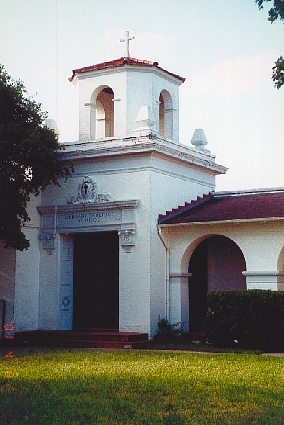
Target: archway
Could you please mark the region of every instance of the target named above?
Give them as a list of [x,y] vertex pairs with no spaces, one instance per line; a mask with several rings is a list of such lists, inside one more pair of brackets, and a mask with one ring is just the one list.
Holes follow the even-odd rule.
[[109,137],[114,137],[114,93],[112,89],[107,86],[99,86],[93,93],[91,98],[90,121],[90,129],[91,139],[97,139]]
[[170,93],[166,90],[162,90],[159,97],[159,134],[163,137],[167,138],[172,139],[173,135],[173,112],[172,99]]
[[211,291],[226,290],[246,290],[246,282],[242,272],[246,270],[246,263],[242,252],[238,245],[227,237],[215,235],[203,240],[195,249],[192,254],[189,263],[188,272],[192,275],[189,279],[189,324],[191,332],[202,332],[204,328],[207,309],[207,293]]

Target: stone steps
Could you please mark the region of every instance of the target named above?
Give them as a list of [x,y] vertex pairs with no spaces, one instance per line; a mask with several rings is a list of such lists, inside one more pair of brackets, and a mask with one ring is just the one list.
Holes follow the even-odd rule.
[[59,347],[111,348],[141,348],[148,344],[148,333],[126,332],[120,332],[113,330],[99,330],[83,329],[85,330],[65,331],[38,331],[18,332],[13,340],[7,341],[5,345],[22,346]]

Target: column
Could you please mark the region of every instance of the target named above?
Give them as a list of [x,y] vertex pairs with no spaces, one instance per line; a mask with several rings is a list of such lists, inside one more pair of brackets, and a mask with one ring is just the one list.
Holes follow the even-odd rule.
[[171,273],[169,283],[169,311],[170,315],[169,320],[171,324],[181,323],[182,327],[182,330],[188,332],[189,328],[189,307],[188,284],[188,278],[191,277],[191,273]]

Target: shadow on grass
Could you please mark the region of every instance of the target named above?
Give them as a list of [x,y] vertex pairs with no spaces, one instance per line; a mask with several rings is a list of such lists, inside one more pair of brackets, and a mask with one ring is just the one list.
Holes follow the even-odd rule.
[[274,391],[257,388],[252,385],[224,385],[216,386],[216,381],[188,379],[171,379],[166,376],[142,378],[137,376],[125,377],[92,376],[92,377],[52,379],[24,380],[8,377],[0,381],[0,425],[7,425],[49,425],[53,424],[60,425],[91,424],[102,425],[134,424],[157,425],[183,425],[192,424],[196,425],[235,424],[250,425],[254,424],[263,425],[279,425],[284,424],[284,395],[282,391]]

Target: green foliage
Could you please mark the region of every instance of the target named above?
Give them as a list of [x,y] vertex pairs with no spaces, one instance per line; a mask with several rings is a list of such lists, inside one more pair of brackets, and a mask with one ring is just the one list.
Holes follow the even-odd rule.
[[212,292],[208,294],[208,317],[207,321],[209,341],[215,345],[220,347],[229,347],[238,346],[242,348],[257,349],[280,350],[284,350],[284,292],[276,291],[250,290],[248,291],[223,291]]
[[283,84],[284,86],[284,60],[283,56],[280,56],[275,63],[275,66],[271,69],[273,69],[272,79],[275,83],[275,86],[278,90]]
[[0,240],[4,241],[5,245],[21,250],[28,248],[29,243],[20,229],[29,219],[27,211],[27,206],[31,195],[36,195],[50,183],[58,184],[58,177],[62,176],[67,177],[71,172],[70,165],[59,160],[58,152],[61,148],[55,133],[44,125],[46,114],[41,111],[41,105],[27,96],[25,88],[21,81],[14,81],[5,71],[3,65],[0,65],[0,186]]
[[[271,23],[278,19],[280,20],[284,20],[284,4],[283,0],[273,0],[273,7],[270,8],[268,12],[269,17],[268,18],[269,21],[271,21]],[[271,0],[255,0],[258,5],[259,9],[263,9],[265,1],[266,2],[271,2]]]
[[[284,83],[284,61],[283,56],[280,56],[275,63],[274,67],[271,69],[273,70],[272,79],[275,83],[275,86],[278,90]],[[268,12],[268,20],[272,23],[277,20],[284,21],[284,0],[273,0],[273,7],[270,8]],[[265,2],[271,2],[271,0],[254,0],[258,5],[259,9],[263,9]]]
[[171,324],[170,323],[167,319],[159,317],[158,324],[158,331],[156,337],[155,335],[155,339],[162,342],[166,342],[173,341],[180,337],[182,334],[182,327],[181,323]]
[[0,425],[167,425],[283,425],[284,409],[284,376],[283,359],[258,355],[204,354],[147,352],[128,350],[122,351],[75,350],[31,354],[0,358]]

